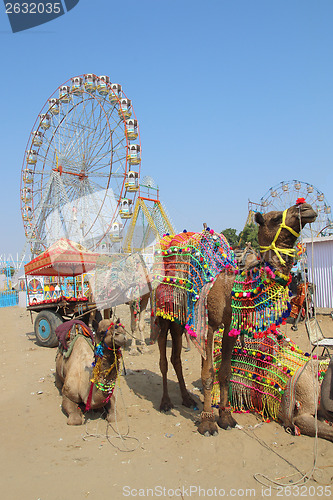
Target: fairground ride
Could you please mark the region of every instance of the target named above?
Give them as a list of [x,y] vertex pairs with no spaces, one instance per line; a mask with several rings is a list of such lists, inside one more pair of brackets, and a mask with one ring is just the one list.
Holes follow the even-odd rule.
[[295,204],[298,198],[304,198],[306,202],[310,204],[316,211],[318,215],[316,221],[309,225],[306,225],[302,231],[302,237],[305,238],[320,236],[325,236],[333,234],[333,225],[331,217],[331,208],[327,201],[323,192],[317,189],[314,185],[298,180],[293,180],[289,181],[283,181],[268,190],[266,194],[256,203],[249,201],[248,206],[248,216],[246,224],[253,222],[255,212],[266,213],[272,211],[281,211]]
[[128,253],[138,251],[145,252],[149,246],[153,246],[157,240],[158,242],[166,233],[173,234],[177,233],[168,215],[159,198],[159,189],[155,184],[154,180],[149,176],[145,176],[140,187],[140,191],[133,212],[132,218],[123,243],[123,251]]
[[125,225],[130,216],[130,209],[134,203],[139,187],[141,156],[141,148],[139,128],[131,100],[127,98],[120,84],[111,83],[108,76],[98,76],[94,74],[85,74],[71,78],[57,89],[47,100],[37,117],[32,128],[27,145],[22,166],[20,195],[21,201],[21,210],[25,233],[33,257],[39,254],[60,238],[64,237],[81,244],[91,250],[99,250],[102,241],[107,240],[109,248],[113,246],[112,231],[115,223]]

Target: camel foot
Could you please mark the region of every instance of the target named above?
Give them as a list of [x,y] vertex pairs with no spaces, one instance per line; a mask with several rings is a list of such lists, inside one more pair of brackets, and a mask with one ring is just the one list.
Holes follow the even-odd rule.
[[130,352],[129,350],[129,355],[134,356],[138,356],[140,354],[137,348],[138,347],[131,347]]
[[71,413],[68,417],[67,424],[70,425],[82,425],[83,423],[83,415],[79,413]]
[[174,408],[174,406],[171,401],[170,398],[162,398],[160,406],[160,411],[166,412]]
[[139,348],[140,352],[143,354],[149,352],[149,350],[148,346],[144,343],[140,345]]
[[232,428],[236,426],[237,422],[232,416],[230,410],[225,410],[219,409],[219,418],[217,419],[217,423],[219,427],[225,430],[229,428]]
[[188,394],[186,395],[188,396],[183,397],[182,402],[183,405],[188,408],[193,407],[197,407],[197,404],[195,400]]
[[115,422],[120,420],[119,416],[117,414],[117,418],[114,411],[113,411],[109,413],[108,413],[106,417],[106,421],[109,423],[115,423]]
[[218,433],[218,428],[216,422],[214,422],[210,420],[202,420],[198,427],[198,432],[202,435],[206,436],[207,437],[211,435],[216,436]]

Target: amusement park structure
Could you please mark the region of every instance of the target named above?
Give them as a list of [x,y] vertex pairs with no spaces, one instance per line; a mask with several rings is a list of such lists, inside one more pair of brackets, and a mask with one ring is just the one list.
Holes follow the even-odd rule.
[[333,234],[333,225],[331,217],[331,208],[324,196],[324,193],[317,189],[314,185],[298,180],[292,180],[290,181],[283,181],[268,190],[268,192],[257,203],[250,201],[248,203],[248,216],[246,221],[246,225],[254,221],[254,213],[259,212],[266,213],[274,210],[279,211],[283,210],[295,204],[298,198],[304,198],[306,202],[310,204],[316,211],[318,216],[315,222],[310,225],[305,227],[302,232],[302,237],[314,237],[322,235],[327,236]]
[[159,188],[155,186],[153,179],[150,177],[144,177],[143,182],[140,186],[140,192],[133,211],[133,215],[124,240],[123,248],[124,252],[134,252],[143,250],[150,246],[153,242],[162,238],[165,233],[175,234],[175,230],[159,198]]
[[64,238],[77,242],[89,250],[106,253],[141,251],[164,234],[175,232],[159,199],[159,191],[151,177],[146,177],[140,184],[141,147],[139,127],[132,102],[125,94],[120,84],[110,82],[110,77],[85,74],[72,78],[57,88],[44,104],[33,125],[24,156],[21,177],[21,210],[27,243],[33,258],[41,253],[58,240]]
[[36,256],[57,240],[63,237],[76,241],[91,250],[97,250],[104,239],[112,235],[113,224],[124,220],[123,227],[128,217],[129,209],[134,203],[139,186],[141,155],[141,148],[139,128],[131,100],[127,98],[120,84],[111,83],[109,76],[98,76],[94,74],[86,74],[72,78],[56,89],[43,106],[34,123],[25,152],[21,177],[21,210],[25,233],[32,255]]

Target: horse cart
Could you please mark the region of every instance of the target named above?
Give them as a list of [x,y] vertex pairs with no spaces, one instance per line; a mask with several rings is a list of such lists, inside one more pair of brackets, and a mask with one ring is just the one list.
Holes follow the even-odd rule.
[[28,303],[27,310],[31,313],[37,313],[34,323],[34,331],[38,345],[48,347],[54,347],[58,345],[58,341],[55,332],[56,328],[63,322],[75,318],[80,318],[83,322],[88,322],[90,313],[96,310],[96,306],[95,302],[90,302],[86,296],[77,297],[74,289],[74,296],[68,296],[61,287],[64,278],[73,278],[74,282],[75,277],[94,270],[99,254],[87,250],[80,245],[66,239],[60,239],[44,252],[25,265],[25,276],[46,276],[58,277],[58,282],[60,285],[60,291],[58,297],[39,301],[30,298],[28,292]]

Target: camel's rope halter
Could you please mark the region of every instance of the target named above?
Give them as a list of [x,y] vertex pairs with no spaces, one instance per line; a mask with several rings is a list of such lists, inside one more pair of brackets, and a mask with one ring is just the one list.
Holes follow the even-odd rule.
[[295,255],[295,248],[289,249],[279,248],[276,246],[276,242],[279,236],[282,229],[286,229],[297,238],[301,235],[295,231],[290,227],[285,224],[286,216],[288,209],[285,209],[282,216],[282,221],[278,229],[272,242],[269,246],[260,246],[260,252],[266,252],[270,250],[273,250],[277,256],[281,264],[284,265],[286,261],[281,257],[281,253],[282,253],[291,257]]

